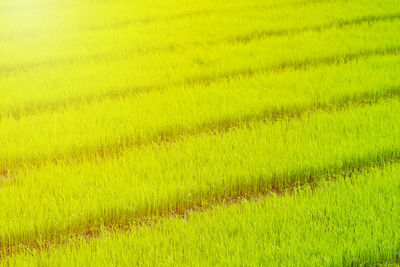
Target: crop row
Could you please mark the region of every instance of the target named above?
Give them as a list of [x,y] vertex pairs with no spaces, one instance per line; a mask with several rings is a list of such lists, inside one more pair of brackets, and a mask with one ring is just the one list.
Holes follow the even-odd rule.
[[119,158],[99,162],[91,161],[55,165],[51,163],[36,170],[21,170],[4,178],[0,191],[0,207],[3,215],[0,219],[0,244],[3,248],[15,245],[31,245],[37,242],[59,242],[70,234],[86,232],[101,226],[127,224],[138,218],[187,209],[207,201],[275,188],[280,190],[293,185],[317,180],[322,176],[353,170],[397,160],[400,155],[399,134],[400,105],[397,99],[368,106],[351,108],[333,113],[318,111],[311,115],[305,115],[298,119],[253,124],[227,133],[190,137],[179,143],[142,147],[125,153]]
[[[243,39],[237,37],[272,31],[289,31],[331,24],[339,26],[341,21],[347,21],[358,17],[373,16],[379,17],[400,12],[399,7],[390,0],[383,0],[379,3],[356,0],[351,2],[343,1],[323,1],[319,4],[314,1],[305,1],[304,5],[297,4],[284,8],[271,2],[247,1],[236,1],[232,3],[209,1],[186,6],[181,4],[177,6],[173,3],[162,4],[158,1],[150,3],[153,7],[149,8],[149,3],[145,4],[146,10],[152,12],[159,12],[151,17],[142,17],[146,13],[137,2],[135,9],[123,7],[130,2],[104,5],[100,7],[81,8],[74,10],[67,8],[52,10],[47,7],[40,11],[36,11],[32,8],[25,7],[24,11],[16,14],[12,12],[2,14],[2,20],[5,26],[0,34],[0,48],[6,55],[14,53],[14,57],[3,57],[0,66],[24,65],[28,63],[71,58],[87,57],[89,55],[113,54],[117,51],[150,51],[171,47],[188,47],[198,44],[206,45],[223,41],[229,39]],[[32,23],[24,23],[30,19]],[[284,1],[279,3],[285,5]],[[57,34],[57,38],[52,37]]]
[[124,53],[111,57],[101,55],[93,58],[87,57],[81,57],[76,60],[66,59],[59,59],[54,62],[50,61],[32,65],[28,64],[15,67],[3,67],[0,77],[0,91],[2,95],[0,102],[0,116],[17,116],[45,109],[49,106],[60,108],[74,102],[84,103],[98,99],[121,97],[143,91],[170,87],[177,84],[209,83],[216,80],[222,80],[245,74],[250,75],[257,72],[281,70],[286,68],[331,63],[376,54],[394,53],[398,50],[397,41],[400,38],[397,29],[400,23],[398,19],[392,21],[376,21],[371,24],[352,25],[320,32],[310,32],[300,35],[257,40],[252,42],[235,44],[231,43],[219,44],[211,47],[197,48],[192,48],[182,51],[171,51],[167,53],[147,55],[142,53]]
[[124,266],[139,265],[143,266],[218,265],[304,265],[311,266],[334,265],[369,265],[394,263],[398,261],[399,229],[400,218],[398,213],[400,180],[400,164],[393,164],[382,169],[373,168],[361,173],[354,173],[326,181],[320,181],[315,189],[305,186],[288,194],[259,199],[255,202],[243,202],[229,206],[222,205],[204,213],[188,213],[185,220],[175,218],[161,219],[153,225],[140,227],[132,226],[128,232],[114,232],[102,231],[100,239],[92,240],[88,243],[86,239],[71,239],[66,245],[59,248],[51,248],[46,252],[34,250],[27,254],[18,255],[12,258],[6,258],[4,263],[14,266],[26,266],[27,263],[39,266],[61,266],[65,265],[88,266]]
[[254,74],[252,77],[239,76],[235,79],[217,82],[207,85],[178,86],[164,91],[154,91],[122,99],[109,99],[87,105],[79,105],[60,112],[51,111],[16,119],[12,118],[0,120],[0,156],[2,173],[30,165],[39,166],[54,160],[70,160],[101,157],[110,157],[136,146],[154,142],[173,141],[184,135],[194,135],[211,131],[225,130],[255,121],[272,120],[295,117],[305,113],[321,109],[327,110],[349,105],[359,105],[387,98],[396,98],[400,93],[400,79],[398,73],[400,66],[400,58],[397,54],[386,56],[373,56],[368,59],[335,65],[311,66],[303,70],[291,69],[284,72]]

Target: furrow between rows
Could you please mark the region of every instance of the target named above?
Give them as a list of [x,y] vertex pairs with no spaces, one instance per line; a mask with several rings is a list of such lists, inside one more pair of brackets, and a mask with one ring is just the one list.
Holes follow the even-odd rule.
[[283,106],[281,109],[274,111],[268,108],[257,113],[249,114],[233,119],[227,118],[211,122],[202,123],[190,128],[182,126],[173,132],[167,131],[159,131],[155,135],[145,136],[134,136],[130,135],[118,137],[119,141],[92,147],[86,146],[80,149],[75,149],[71,151],[49,157],[37,157],[16,159],[13,164],[0,166],[0,175],[7,178],[20,169],[36,169],[50,162],[55,165],[76,162],[84,162],[89,160],[100,161],[106,160],[112,158],[117,158],[133,148],[139,148],[143,146],[154,145],[162,145],[166,143],[173,143],[181,141],[190,136],[200,136],[205,134],[226,133],[236,129],[236,128],[246,126],[255,122],[274,122],[284,120],[291,120],[296,119],[305,115],[311,115],[316,112],[322,111],[331,112],[339,111],[356,106],[360,107],[373,105],[382,101],[399,99],[400,95],[400,85],[389,88],[385,88],[376,93],[365,93],[354,98],[345,97],[335,103],[315,104],[311,106],[299,109],[290,108],[286,110]]
[[[207,42],[194,47],[205,48],[212,46],[227,44],[243,43],[244,44],[256,40],[272,37],[281,37],[291,35],[296,35],[311,32],[317,32],[327,31],[331,29],[342,29],[351,26],[358,26],[367,23],[389,22],[396,21],[400,18],[400,14],[395,13],[378,16],[371,15],[324,24],[296,29],[291,28],[279,30],[264,31],[231,37],[217,42]],[[76,65],[83,62],[93,62],[91,63],[101,62],[114,61],[124,57],[123,52],[114,53],[105,53],[89,56],[74,58],[58,59],[34,63],[28,63],[23,65],[7,66],[0,66],[0,76],[9,76],[18,73],[28,72],[36,69],[60,66]],[[182,47],[176,49],[174,44],[172,44],[163,48],[146,49],[147,53],[141,49],[137,51],[133,50],[125,51],[130,54],[137,52],[147,54],[164,52],[168,53],[173,52],[178,52],[186,49]]]
[[238,36],[230,38],[230,43],[246,43],[250,42],[254,40],[272,37],[277,37],[289,35],[294,35],[301,34],[307,32],[319,32],[326,31],[332,29],[339,29],[344,28],[350,26],[356,26],[361,25],[365,23],[375,23],[389,21],[387,22],[394,21],[400,19],[400,13],[395,13],[393,14],[387,14],[379,16],[371,15],[355,18],[339,20],[337,21],[325,24],[317,25],[301,28],[284,29],[278,30],[261,31]]
[[[321,181],[334,181],[340,177],[350,179],[354,175],[366,174],[379,168],[384,168],[392,164],[398,164],[400,161],[400,150],[398,151],[386,151],[372,159],[358,161],[356,166],[353,162],[348,162],[339,169],[311,170],[306,169],[297,174],[293,174],[293,177],[287,177],[287,181],[285,184],[257,183],[256,189],[253,184],[245,185],[240,185],[224,195],[199,195],[196,202],[192,202],[187,206],[170,209],[162,211],[153,211],[143,214],[123,214],[125,219],[121,221],[107,220],[110,218],[92,218],[93,221],[98,221],[101,223],[86,226],[85,228],[75,232],[41,233],[40,238],[35,239],[31,239],[27,242],[22,241],[5,245],[0,245],[0,262],[10,257],[20,254],[26,254],[45,253],[51,249],[67,245],[72,242],[80,240],[85,240],[89,242],[102,237],[106,232],[115,233],[115,232],[128,234],[134,228],[145,226],[152,226],[168,218],[179,219],[187,219],[194,213],[199,213],[211,210],[217,207],[223,207],[240,204],[244,201],[249,202],[257,201],[263,199],[273,196],[283,196],[299,190],[303,187],[312,188],[312,190],[318,190],[318,186]],[[17,240],[23,240],[27,235],[20,237],[13,237]],[[115,214],[121,215],[117,210]],[[108,211],[111,216],[113,211]],[[305,176],[304,173],[310,173]]]
[[289,71],[290,70],[306,70],[312,67],[317,67],[342,64],[354,61],[362,61],[373,57],[382,56],[396,56],[400,54],[400,46],[393,46],[386,49],[380,49],[366,50],[348,54],[321,58],[309,58],[305,60],[296,62],[287,62],[274,66],[263,67],[255,69],[223,73],[219,73],[211,76],[207,76],[186,78],[186,81],[173,83],[167,87],[161,85],[157,85],[145,87],[141,87],[127,88],[113,91],[109,91],[102,94],[92,95],[84,97],[78,97],[67,100],[54,101],[50,103],[35,105],[33,104],[17,111],[0,116],[0,120],[5,117],[11,117],[17,120],[29,116],[49,112],[55,112],[61,109],[66,109],[74,107],[103,101],[107,99],[123,99],[133,97],[137,95],[154,91],[164,91],[172,87],[177,87],[203,85],[208,86],[213,83],[244,77],[250,78],[256,75]]
[[145,150],[136,150],[117,160],[98,163],[86,162],[61,166],[50,164],[44,169],[16,173],[20,184],[18,188],[11,186],[1,188],[0,203],[4,217],[0,218],[1,234],[0,244],[2,248],[39,245],[43,242],[63,242],[70,234],[85,233],[105,225],[122,225],[131,223],[137,219],[185,211],[200,205],[206,201],[217,201],[270,190],[284,190],[295,185],[311,183],[327,176],[341,174],[398,161],[400,156],[400,147],[398,143],[400,128],[398,124],[400,104],[394,100],[368,106],[351,108],[334,112],[319,111],[309,116],[303,116],[298,119],[265,124],[257,123],[240,128],[227,134],[218,133],[213,136],[206,135],[188,138],[183,143],[167,144]]

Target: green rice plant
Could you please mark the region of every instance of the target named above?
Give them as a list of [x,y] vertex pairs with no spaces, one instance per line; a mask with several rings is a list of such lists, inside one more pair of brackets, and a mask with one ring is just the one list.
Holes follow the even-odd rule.
[[201,266],[218,265],[275,266],[280,265],[291,266],[295,265],[320,266],[332,265],[336,266],[389,264],[398,262],[400,236],[398,232],[400,219],[398,209],[400,202],[400,167],[398,163],[382,168],[374,168],[362,173],[354,173],[326,181],[320,181],[315,188],[307,186],[284,194],[264,197],[227,206],[223,205],[201,213],[192,212],[186,215],[184,219],[175,218],[159,219],[154,225],[134,226],[127,232],[102,232],[100,237],[89,241],[84,238],[80,240],[73,239],[67,244],[57,248],[51,248],[46,252],[32,250],[28,253],[5,259],[4,264],[15,266],[25,266],[29,264],[40,266],[128,266],[136,265],[147,266]]
[[391,21],[375,21],[335,28],[324,31],[312,31],[297,35],[287,35],[274,38],[264,38],[245,43],[241,42],[229,42],[203,47],[193,47],[185,50],[151,54],[141,53],[124,53],[112,56],[77,57],[77,59],[60,59],[31,64],[25,63],[15,66],[3,66],[0,76],[0,91],[2,95],[0,102],[0,116],[17,116],[48,109],[56,110],[75,102],[85,103],[110,98],[121,98],[144,91],[158,90],[177,85],[190,86],[194,84],[207,84],[236,77],[242,75],[250,75],[257,73],[278,71],[290,68],[299,68],[344,62],[374,55],[396,54],[399,49],[398,43],[399,35],[397,29],[400,23],[397,18]]
[[81,57],[85,58],[91,55],[116,54],[114,52],[147,52],[153,50],[170,50],[175,47],[180,48],[201,45],[208,45],[232,39],[244,40],[251,36],[268,33],[273,35],[298,32],[329,27],[340,26],[344,23],[362,18],[383,18],[400,13],[400,9],[393,0],[383,0],[376,2],[358,0],[354,1],[281,1],[277,4],[273,1],[206,1],[200,2],[188,1],[184,4],[180,1],[143,1],[134,3],[127,1],[81,3],[56,5],[44,2],[30,4],[28,0],[24,0],[11,7],[2,9],[2,27],[0,43],[1,51],[4,51],[0,66],[34,63]]
[[290,69],[284,72],[262,73],[249,77],[240,77],[207,85],[200,85],[189,87],[181,86],[162,91],[149,92],[123,99],[108,99],[88,105],[78,104],[61,112],[50,111],[30,116],[24,116],[18,119],[8,118],[0,121],[1,150],[0,155],[3,173],[8,169],[13,170],[30,165],[39,166],[49,161],[66,159],[71,160],[100,156],[113,156],[138,145],[179,139],[181,135],[193,135],[210,131],[228,129],[250,121],[269,120],[285,117],[293,117],[320,109],[334,109],[343,105],[368,103],[387,98],[397,97],[400,92],[400,79],[398,73],[400,66],[399,56],[374,56],[369,59],[351,62],[345,64],[310,67],[303,70]]
[[394,0],[367,1],[363,0],[234,0],[172,0],[114,1],[92,0],[1,0],[0,9],[0,265],[113,265],[326,265],[369,265],[399,262],[398,207],[400,137],[400,5]]
[[86,232],[104,225],[119,225],[129,223],[139,218],[189,209],[209,200],[217,201],[229,197],[272,189],[283,190],[294,185],[316,181],[324,176],[380,164],[398,159],[400,152],[398,137],[400,133],[399,116],[400,103],[396,100],[363,107],[350,107],[333,113],[318,111],[311,115],[306,114],[297,119],[285,119],[275,122],[257,122],[233,131],[202,135],[186,138],[181,142],[135,148],[116,158],[93,160],[74,163],[69,161],[48,164],[36,170],[27,169],[13,173],[0,189],[0,206],[3,215],[0,219],[0,244],[2,248],[22,244],[33,245],[42,242],[60,242],[71,234]]

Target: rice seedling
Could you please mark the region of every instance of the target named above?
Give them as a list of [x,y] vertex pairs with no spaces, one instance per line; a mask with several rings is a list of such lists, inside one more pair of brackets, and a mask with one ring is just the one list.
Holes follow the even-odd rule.
[[400,135],[400,5],[394,0],[281,0],[153,1],[1,0],[0,8],[0,262],[6,265],[110,265],[349,265],[384,264],[398,262],[398,217],[396,213],[400,151],[398,139]]

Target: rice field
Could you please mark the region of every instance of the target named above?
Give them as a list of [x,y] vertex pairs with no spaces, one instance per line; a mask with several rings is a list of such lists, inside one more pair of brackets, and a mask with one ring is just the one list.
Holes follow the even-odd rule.
[[0,0],[0,265],[10,266],[318,266],[398,264],[400,260],[400,86],[400,4],[395,0],[232,0],[109,1],[99,0]]

